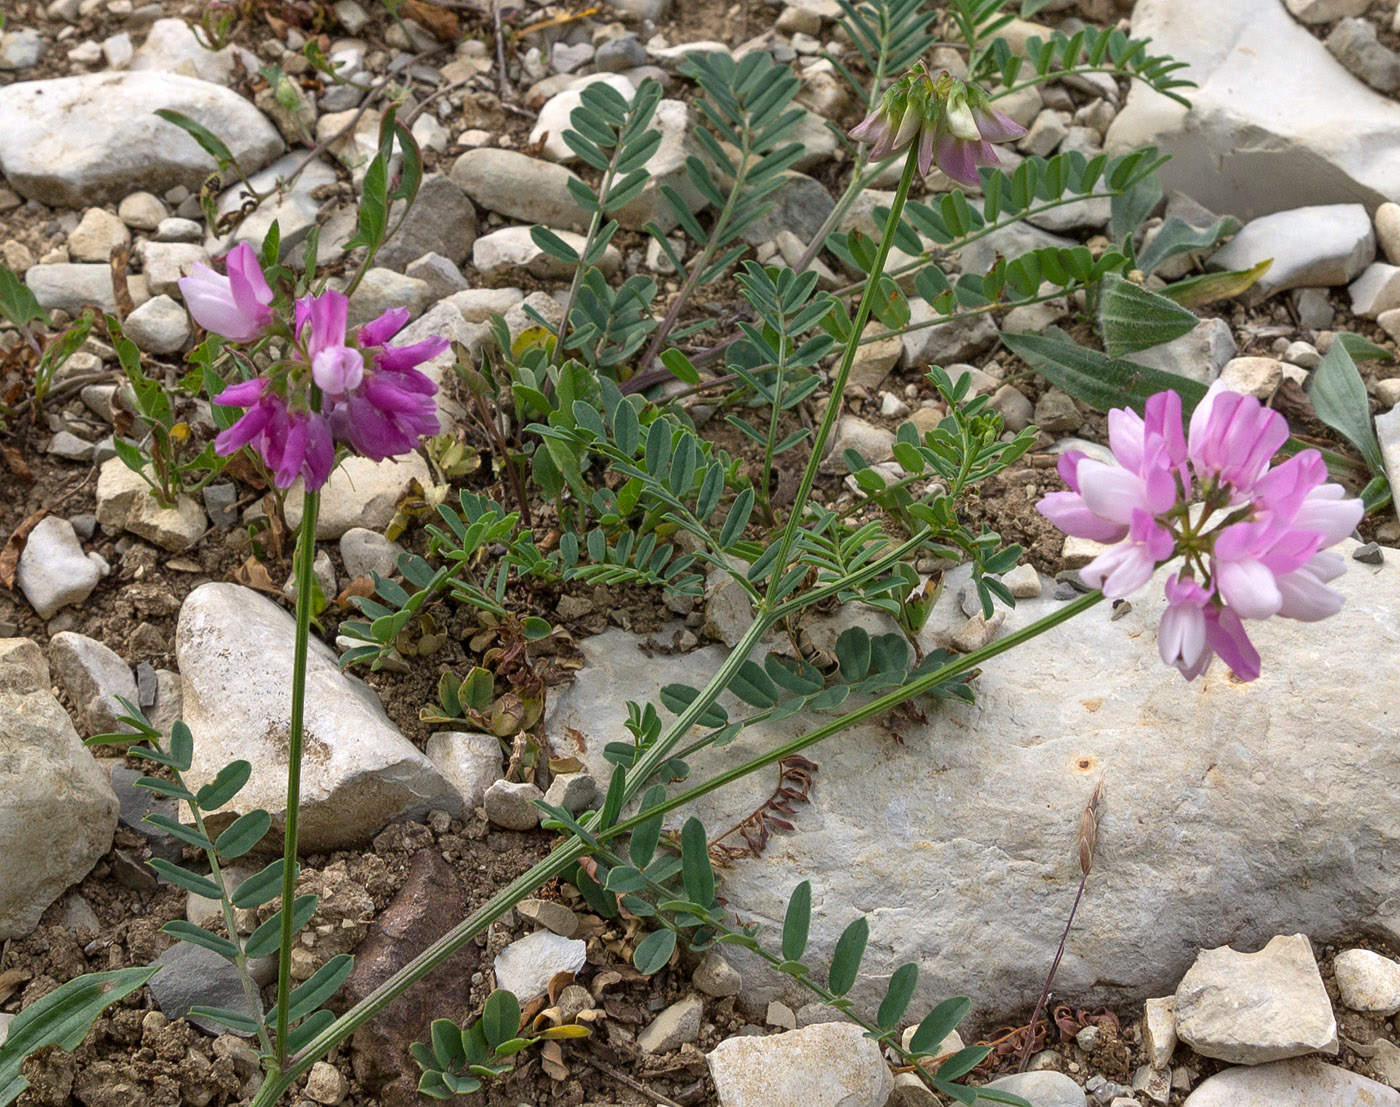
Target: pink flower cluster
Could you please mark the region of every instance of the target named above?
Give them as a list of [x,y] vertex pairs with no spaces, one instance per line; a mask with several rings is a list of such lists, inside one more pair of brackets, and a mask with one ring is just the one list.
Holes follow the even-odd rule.
[[1092,460],[1079,451],[1066,451],[1058,468],[1070,491],[1047,494],[1036,508],[1066,534],[1114,545],[1081,570],[1081,579],[1117,599],[1146,584],[1160,564],[1181,555],[1185,564],[1164,583],[1168,606],[1158,630],[1159,655],[1190,680],[1203,673],[1217,653],[1243,681],[1258,678],[1261,660],[1242,622],[1278,616],[1306,621],[1323,619],[1339,611],[1343,598],[1324,585],[1345,571],[1341,556],[1325,550],[1352,532],[1363,514],[1363,505],[1330,482],[1319,452],[1306,449],[1276,466],[1269,464],[1289,435],[1284,418],[1254,398],[1229,391],[1216,383],[1193,412],[1188,433],[1183,433],[1181,399],[1173,390],[1149,398],[1143,415],[1117,408],[1108,415],[1110,447],[1117,465]]
[[[359,454],[377,461],[413,450],[420,436],[438,433],[434,384],[416,366],[441,354],[449,346],[446,339],[434,337],[408,346],[391,347],[386,344],[409,320],[407,308],[391,309],[347,335],[348,299],[340,292],[328,291],[297,300],[290,338],[296,356],[275,366],[267,375],[230,386],[212,399],[215,404],[248,408],[243,416],[215,439],[215,451],[225,457],[250,443],[260,452],[278,488],[287,488],[301,475],[308,490],[321,488],[335,465],[335,443],[344,442]],[[272,293],[250,247],[241,244],[228,253],[226,278],[203,266],[179,283],[191,314],[200,325],[235,342],[252,342],[275,327]]]
[[991,105],[989,97],[979,87],[957,79],[943,69],[932,76],[920,61],[886,91],[878,105],[848,133],[851,137],[871,144],[871,161],[882,161],[918,142],[918,169],[926,178],[935,162],[948,177],[973,187],[979,183],[977,166],[996,166],[1000,163],[993,145],[1025,135],[1027,129]]

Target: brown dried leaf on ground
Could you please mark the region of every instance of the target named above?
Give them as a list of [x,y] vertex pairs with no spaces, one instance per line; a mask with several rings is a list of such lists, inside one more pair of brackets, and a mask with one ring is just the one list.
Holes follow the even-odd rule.
[[25,545],[28,535],[33,529],[48,513],[48,509],[41,509],[23,520],[6,542],[0,553],[0,584],[7,589],[13,589],[19,559]]

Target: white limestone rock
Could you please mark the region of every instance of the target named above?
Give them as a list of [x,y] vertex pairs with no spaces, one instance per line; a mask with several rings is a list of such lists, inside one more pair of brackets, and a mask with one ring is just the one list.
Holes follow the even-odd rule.
[[1254,304],[1277,292],[1295,288],[1344,285],[1355,279],[1375,257],[1376,244],[1371,221],[1363,204],[1349,203],[1296,208],[1257,218],[1246,224],[1228,244],[1211,256],[1207,266],[1214,270],[1245,270],[1271,258],[1270,267],[1240,299]]
[[126,730],[117,717],[127,712],[119,701],[119,696],[134,704],[138,702],[137,685],[129,664],[101,641],[73,632],[60,632],[50,639],[50,651],[53,668],[75,706],[79,724],[88,737],[96,733]]
[[0,940],[25,936],[33,930],[44,910],[71,886],[81,880],[111,848],[120,806],[107,775],[83,745],[66,711],[50,692],[50,673],[42,653],[31,639],[0,639],[0,792],[6,799],[0,806]]
[[[399,501],[409,492],[412,481],[417,480],[425,489],[432,479],[426,461],[417,453],[378,462],[358,456],[347,457],[340,463],[322,488],[316,531],[317,540],[338,539],[351,529],[356,527],[382,531],[393,518]],[[288,492],[284,509],[288,525],[294,528],[300,524],[303,508],[302,482],[299,478]]]
[[1299,1058],[1255,1066],[1229,1068],[1207,1079],[1187,1097],[1183,1107],[1302,1107],[1400,1107],[1400,1093],[1378,1082],[1316,1058]]
[[221,138],[245,173],[256,172],[284,150],[283,141],[273,126],[246,99],[229,90],[197,78],[154,72],[107,72],[11,84],[0,99],[0,167],[10,187],[23,196],[54,206],[73,207],[118,200],[139,188],[159,192],[181,184],[195,190],[215,168],[214,162],[186,132],[154,114],[157,109],[173,109],[195,119]]
[[1180,188],[1212,210],[1246,219],[1299,206],[1360,201],[1371,209],[1384,200],[1400,200],[1400,104],[1368,88],[1344,68],[1277,0],[1138,0],[1132,15],[1132,37],[1152,39],[1151,52],[1189,63],[1177,76],[1195,81],[1199,87],[1186,90],[1190,109],[1136,82],[1107,134],[1106,147],[1113,154],[1153,144],[1172,158],[1159,172],[1165,189]]
[[16,584],[39,616],[46,621],[63,607],[80,603],[87,598],[107,571],[106,562],[98,556],[85,554],[70,521],[57,516],[47,516],[30,531],[17,565]]
[[1400,963],[1373,951],[1361,949],[1347,949],[1334,957],[1334,972],[1342,1003],[1352,1010],[1383,1015],[1388,1017],[1400,1012]]
[[[789,889],[808,878],[823,908],[812,924],[810,958],[826,960],[845,925],[876,903],[866,964],[853,992],[855,1002],[878,1004],[895,966],[917,960],[923,969],[916,1005],[966,993],[988,1019],[1025,1009],[1041,988],[1080,875],[1072,839],[1084,804],[1101,777],[1123,818],[1104,812],[1095,867],[1096,909],[1077,918],[1073,946],[1059,968],[1057,989],[1084,1004],[1125,1008],[1173,992],[1202,944],[1258,948],[1276,934],[1302,931],[1327,942],[1364,927],[1400,937],[1400,866],[1383,844],[1400,833],[1400,813],[1390,801],[1400,776],[1391,748],[1374,740],[1375,720],[1389,718],[1400,695],[1400,669],[1376,663],[1400,649],[1400,553],[1376,567],[1352,562],[1350,540],[1338,546],[1348,571],[1332,584],[1346,600],[1340,613],[1320,626],[1279,619],[1249,624],[1264,665],[1260,679],[1240,685],[1219,662],[1192,684],[1159,660],[1156,641],[1165,569],[1116,620],[1103,604],[982,667],[975,704],[929,704],[929,722],[900,727],[902,746],[880,725],[858,726],[806,753],[821,766],[821,786],[793,818],[799,829],[758,862],[738,861],[726,876],[726,895],[748,918],[780,930]],[[650,699],[669,681],[703,687],[726,653],[712,646],[673,658],[641,654],[636,637],[614,629],[580,643],[586,663],[573,684],[550,698],[544,726],[557,755],[576,755],[599,780],[611,771],[600,750],[625,717],[619,704]],[[714,832],[729,828],[764,801],[772,784],[755,775],[668,815],[672,829],[694,814]],[[701,751],[688,758],[696,780],[797,736],[805,724],[793,720],[749,728],[722,751]],[[942,596],[920,640],[925,649],[944,647],[967,619],[956,602],[968,572],[949,571]],[[808,997],[727,949],[744,978],[746,1005]],[[1062,608],[1054,587],[1004,613],[1003,636]]]
[[[219,829],[241,811],[263,806],[273,814],[275,832],[284,814],[294,626],[292,617],[268,598],[235,584],[212,583],[199,586],[183,603],[178,624],[176,649],[183,686],[183,714],[194,735],[195,760],[186,778],[197,790],[231,759],[244,758],[254,765],[251,780],[230,805],[212,818]],[[456,788],[390,723],[373,691],[356,678],[340,673],[334,652],[313,638],[308,661],[300,837],[305,852],[323,852],[362,845],[388,822],[441,810],[457,816],[464,808]]]
[[1238,349],[1229,323],[1223,319],[1213,317],[1201,321],[1188,333],[1170,342],[1132,353],[1127,359],[1146,366],[1189,378],[1203,384],[1210,384],[1220,375],[1225,365],[1235,358]]
[[544,992],[553,976],[560,972],[578,972],[585,963],[586,944],[582,940],[565,938],[546,930],[540,930],[507,945],[496,957],[494,967],[497,988],[511,991],[524,1003]]
[[1174,993],[1177,1037],[1200,1054],[1238,1064],[1252,1065],[1321,1051],[1335,1054],[1338,1046],[1336,1021],[1308,938],[1302,934],[1274,937],[1258,952],[1242,953],[1226,946],[1202,951]]
[[706,1057],[718,1096],[724,1107],[884,1107],[894,1087],[879,1047],[854,1023],[822,1023],[776,1035],[732,1037],[721,1042]]

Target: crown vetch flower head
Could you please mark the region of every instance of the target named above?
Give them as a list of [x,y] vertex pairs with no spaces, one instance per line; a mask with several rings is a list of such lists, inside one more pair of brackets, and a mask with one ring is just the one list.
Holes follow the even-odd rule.
[[1116,465],[1097,461],[1071,450],[1061,457],[1059,471],[1071,491],[1046,494],[1036,507],[1067,534],[1114,545],[1081,570],[1081,579],[1115,599],[1147,583],[1157,566],[1180,555],[1186,566],[1166,581],[1167,609],[1157,632],[1160,656],[1190,680],[1204,672],[1217,653],[1243,681],[1257,678],[1261,662],[1242,621],[1278,615],[1311,622],[1338,612],[1343,598],[1325,586],[1345,569],[1340,557],[1324,550],[1352,532],[1364,512],[1361,502],[1326,480],[1326,467],[1317,451],[1305,450],[1274,467],[1269,464],[1289,434],[1284,419],[1252,397],[1230,392],[1216,382],[1192,414],[1187,436],[1182,433],[1180,397],[1171,390],[1149,398],[1142,417],[1124,409],[1109,413],[1110,446]]
[[194,262],[192,275],[177,282],[190,314],[201,327],[232,341],[245,343],[254,341],[272,321],[272,292],[250,246],[239,243],[225,257],[227,275],[222,276],[202,263]]
[[1024,135],[1026,129],[993,107],[984,91],[943,71],[933,75],[918,61],[908,73],[896,80],[886,92],[879,103],[850,133],[851,137],[871,144],[871,160],[880,161],[908,148],[911,143],[918,141],[918,165],[921,175],[927,176],[936,159],[938,167],[952,179],[974,186],[978,183],[977,166],[1000,164],[992,144]]

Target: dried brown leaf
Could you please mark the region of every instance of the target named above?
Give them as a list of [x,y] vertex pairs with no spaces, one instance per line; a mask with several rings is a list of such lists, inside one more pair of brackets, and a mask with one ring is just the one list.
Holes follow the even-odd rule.
[[47,509],[42,509],[24,519],[8,539],[0,553],[0,584],[7,589],[13,589],[19,559],[25,545],[28,535],[33,529],[48,513]]

